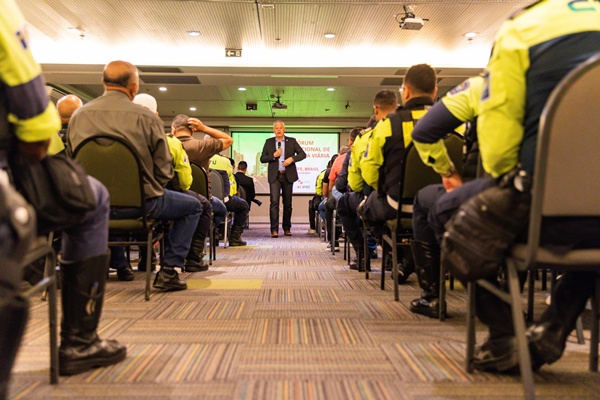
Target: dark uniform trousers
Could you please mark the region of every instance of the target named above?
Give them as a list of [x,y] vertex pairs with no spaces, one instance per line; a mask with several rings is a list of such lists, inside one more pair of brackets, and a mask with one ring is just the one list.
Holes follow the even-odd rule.
[[289,231],[291,228],[292,204],[293,183],[289,182],[285,174],[280,172],[279,172],[275,181],[270,184],[270,219],[271,231],[278,231],[279,223],[279,200],[281,195],[283,203],[283,212],[282,227],[284,231]]
[[[480,178],[466,183],[447,194],[442,185],[431,185],[421,190],[415,198],[413,212],[414,239],[439,245],[443,236],[445,223],[450,219],[463,202],[495,184],[495,180],[491,178]],[[563,326],[567,334],[574,329],[577,318],[584,309],[587,301],[594,291],[594,272],[567,272],[561,277],[553,295],[551,304],[540,317],[541,324],[547,322]],[[600,218],[553,218],[543,222],[540,241],[545,244],[556,244],[557,249],[565,246],[569,248],[583,248],[598,247],[600,243]],[[511,311],[508,305],[481,287],[477,289],[476,313],[481,322],[489,326],[490,338],[500,337],[514,334]]]

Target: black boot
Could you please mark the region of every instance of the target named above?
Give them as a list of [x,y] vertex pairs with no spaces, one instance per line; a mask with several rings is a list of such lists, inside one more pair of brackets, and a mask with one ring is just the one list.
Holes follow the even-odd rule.
[[419,283],[422,293],[420,298],[411,301],[410,310],[415,313],[423,315],[432,318],[439,318],[439,281],[440,259],[440,250],[439,246],[420,241],[412,240],[411,245],[414,261]]
[[72,375],[84,372],[93,368],[111,365],[122,361],[126,356],[126,347],[115,340],[103,340],[98,337],[97,329],[102,310],[106,278],[106,273],[108,269],[109,254],[91,257],[82,261],[68,262],[61,261],[62,295],[62,301],[63,315],[61,327],[61,343],[59,351],[59,375]]
[[8,384],[10,379],[10,375],[27,321],[29,306],[27,299],[4,289],[0,287],[0,389],[0,399],[4,399],[8,398]]
[[530,352],[532,356],[532,367],[538,368],[545,364],[551,364],[559,359],[563,354],[568,336],[575,328],[577,319],[585,309],[587,302],[594,292],[595,286],[595,273],[587,271],[571,271],[562,275],[554,286],[551,298],[551,303],[541,316],[539,322],[528,329],[527,334]]
[[193,237],[191,242],[190,249],[186,258],[184,268],[185,272],[199,272],[208,270],[208,263],[203,260],[204,256],[204,252],[203,251],[205,246],[206,236],[205,232],[200,232],[196,231]]
[[160,270],[156,275],[153,285],[155,288],[167,291],[187,290],[187,282],[181,279],[180,279],[179,275],[176,270],[172,267],[163,265]]
[[351,240],[351,244],[354,249],[356,255],[349,263],[349,269],[356,270],[360,272],[364,272],[365,270],[363,262],[364,260],[364,247],[363,243],[352,241]]
[[241,239],[241,235],[243,231],[243,228],[237,226],[233,226],[231,232],[229,240],[229,245],[233,247],[236,246],[246,246],[247,243]]

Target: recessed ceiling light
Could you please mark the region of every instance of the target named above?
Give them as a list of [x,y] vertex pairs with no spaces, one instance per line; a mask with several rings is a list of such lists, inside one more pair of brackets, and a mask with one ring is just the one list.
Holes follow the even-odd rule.
[[326,33],[325,32],[324,37],[330,39],[335,37],[336,35],[333,33]]
[[330,87],[325,90],[329,91],[335,91],[335,88],[331,87]]
[[196,111],[196,107],[190,107],[189,110],[192,111]]
[[187,31],[187,34],[190,36],[199,36],[200,34],[200,32],[198,31]]
[[477,36],[477,33],[475,32],[468,32],[463,35],[463,36],[467,38],[473,38]]
[[167,88],[165,87],[159,87],[159,91],[167,91]]
[[238,90],[241,91],[245,91],[248,90],[244,87],[239,87]]

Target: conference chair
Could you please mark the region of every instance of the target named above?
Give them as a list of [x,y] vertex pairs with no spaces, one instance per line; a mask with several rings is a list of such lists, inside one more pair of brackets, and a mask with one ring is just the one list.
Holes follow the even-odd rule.
[[467,353],[466,366],[467,372],[472,372],[475,343],[475,291],[477,286],[483,286],[511,306],[522,381],[526,399],[535,399],[533,376],[525,330],[518,275],[518,271],[527,271],[532,275],[538,268],[557,269],[564,271],[587,270],[596,271],[595,290],[592,299],[592,318],[589,363],[589,371],[598,372],[598,355],[600,300],[600,246],[592,249],[577,249],[558,254],[540,243],[541,227],[544,219],[554,217],[600,217],[598,202],[600,195],[600,186],[591,183],[600,181],[600,163],[597,152],[600,147],[600,115],[597,111],[597,106],[600,102],[600,56],[596,55],[573,70],[557,85],[548,100],[541,115],[537,142],[535,170],[533,178],[532,199],[526,244],[518,244],[514,246],[506,261],[508,280],[508,293],[500,290],[489,282],[482,280],[468,283],[467,338]]
[[50,368],[50,384],[58,384],[59,369],[58,346],[58,339],[57,328],[58,324],[57,311],[57,284],[56,267],[57,265],[56,254],[52,246],[53,234],[51,233],[48,238],[44,237],[38,237],[30,246],[20,265],[22,269],[43,258],[45,259],[44,268],[44,276],[40,281],[32,285],[24,294],[25,297],[31,298],[39,293],[46,292],[44,299],[48,301],[49,325]]
[[[230,194],[225,193],[225,183],[223,177],[219,172],[215,170],[209,169],[209,176],[211,183],[212,195],[225,202],[224,198]],[[231,229],[231,225],[234,213],[229,211],[227,211],[226,217],[224,221],[224,237],[223,242],[224,248],[227,248],[229,239],[228,238],[229,230]]]
[[[208,176],[204,168],[194,161],[190,161],[193,181],[190,190],[203,196],[209,200]],[[216,259],[216,244],[219,238],[216,235],[214,223],[214,214],[212,212],[208,238],[209,242],[209,264],[212,265],[212,261]]]
[[134,148],[122,138],[110,135],[99,135],[85,139],[79,144],[73,153],[73,157],[81,163],[87,173],[100,181],[109,190],[111,207],[127,211],[132,216],[125,219],[118,219],[110,218],[109,223],[109,237],[123,237],[123,240],[108,241],[109,246],[125,246],[136,245],[145,246],[146,252],[146,281],[144,295],[146,302],[150,297],[152,270],[151,252],[154,244],[160,245],[161,260],[163,248],[162,244],[163,237],[162,224],[158,221],[149,218],[146,209],[146,196],[144,190],[144,171],[139,156]]
[[[399,265],[398,246],[404,251],[410,251],[410,240],[412,240],[412,215],[414,199],[420,189],[432,184],[438,184],[442,182],[441,177],[430,167],[423,163],[412,141],[406,149],[404,156],[399,166],[402,170],[402,177],[400,184],[401,199],[398,203],[388,197],[388,201],[397,211],[397,218],[385,222],[382,244],[386,244],[391,249],[392,257],[392,276],[394,288],[394,300],[399,301]],[[461,135],[455,132],[451,132],[443,139],[450,158],[458,170],[462,169],[463,159],[463,149],[464,141]],[[440,271],[440,297],[439,301],[440,311],[440,320],[445,319],[445,271],[442,265]],[[384,290],[385,276],[384,268],[382,268],[381,277],[381,289]]]

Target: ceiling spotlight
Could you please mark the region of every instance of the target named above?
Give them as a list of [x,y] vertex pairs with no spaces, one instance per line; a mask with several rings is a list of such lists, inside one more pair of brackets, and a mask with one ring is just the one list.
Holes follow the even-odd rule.
[[463,35],[463,36],[467,38],[467,39],[471,39],[476,37],[477,35],[477,33],[475,32],[468,32]]
[[326,90],[331,92],[336,90],[334,89],[336,88],[330,87],[326,89]]
[[325,32],[324,37],[330,39],[335,38],[336,35],[333,33],[326,33]]
[[248,90],[244,87],[239,87],[238,90],[241,91],[245,91]]
[[167,91],[167,88],[165,87],[159,87],[159,91],[164,91],[162,92]]
[[81,39],[83,39],[85,38],[85,34],[83,29],[79,27],[68,27],[67,30],[69,30],[71,32],[75,33],[79,35]]
[[192,111],[196,111],[196,107],[190,107],[189,110]]
[[187,31],[187,34],[190,36],[199,36],[200,34],[200,32],[198,31]]
[[271,3],[261,3],[261,8],[266,9],[274,9],[275,5]]

